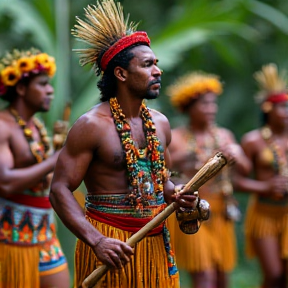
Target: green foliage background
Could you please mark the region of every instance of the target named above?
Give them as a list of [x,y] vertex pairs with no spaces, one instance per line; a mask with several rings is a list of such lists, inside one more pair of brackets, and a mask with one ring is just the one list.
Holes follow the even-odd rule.
[[[232,130],[239,141],[244,132],[259,126],[258,108],[254,103],[253,96],[257,90],[252,74],[264,64],[274,62],[282,69],[288,67],[287,48],[288,22],[288,0],[192,0],[121,0],[125,13],[130,13],[130,19],[136,22],[141,21],[138,29],[147,31],[151,39],[151,46],[159,60],[159,65],[165,72],[162,78],[162,91],[159,99],[148,104],[160,110],[169,118],[172,128],[187,120],[173,108],[165,94],[165,88],[179,76],[192,70],[202,70],[219,75],[224,83],[224,93],[219,98],[219,112],[217,120],[219,124]],[[13,48],[27,49],[33,46],[41,49],[56,57],[58,71],[53,80],[55,91],[55,98],[50,112],[42,116],[50,131],[54,122],[62,117],[64,107],[67,102],[72,103],[71,124],[83,113],[99,101],[99,94],[96,87],[97,79],[89,67],[79,67],[78,56],[71,50],[81,46],[69,33],[75,22],[75,16],[83,16],[85,7],[89,4],[95,4],[94,0],[73,1],[69,0],[0,0],[0,55]],[[239,256],[238,266],[231,276],[231,287],[258,287],[261,279],[257,262],[244,258],[243,221],[236,224]],[[71,277],[73,276],[73,252],[76,238],[59,222],[59,236],[70,265]],[[247,203],[247,195],[236,194],[244,214]],[[190,281],[185,271],[181,271],[182,287],[190,287]],[[1,107],[6,105],[1,102]]]

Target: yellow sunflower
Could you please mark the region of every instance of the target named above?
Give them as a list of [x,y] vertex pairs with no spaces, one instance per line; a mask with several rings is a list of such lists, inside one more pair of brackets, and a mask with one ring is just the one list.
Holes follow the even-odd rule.
[[11,66],[9,66],[5,68],[1,71],[1,79],[2,83],[6,86],[13,86],[19,81],[21,77],[21,73],[20,72],[17,68],[18,67]]
[[18,69],[23,73],[25,73],[29,72],[35,68],[35,63],[33,58],[35,57],[23,57],[19,59],[18,58],[17,65]]
[[49,57],[49,66],[46,68],[48,76],[51,77],[53,77],[56,71],[56,66],[55,61],[53,57]]
[[35,55],[35,60],[36,64],[40,64],[44,69],[46,69],[50,66],[50,62],[49,60],[50,56],[48,54],[44,53],[39,53],[41,54]]

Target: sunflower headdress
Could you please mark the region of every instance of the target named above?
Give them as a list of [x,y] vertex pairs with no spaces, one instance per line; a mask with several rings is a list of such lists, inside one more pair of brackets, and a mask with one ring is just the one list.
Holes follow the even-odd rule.
[[213,74],[208,74],[199,70],[198,72],[193,72],[183,76],[178,79],[174,85],[168,86],[166,93],[170,98],[172,105],[183,111],[192,100],[198,98],[199,96],[209,92],[215,93],[216,95],[220,95],[222,92],[222,85],[220,81],[218,76]]
[[30,50],[25,51],[21,51],[14,49],[11,53],[7,52],[5,56],[0,60],[0,96],[5,94],[8,88],[16,85],[21,78],[28,77],[32,74],[30,73],[37,74],[41,72],[46,72],[49,77],[53,77],[56,71],[56,66],[54,58],[45,53],[41,53],[38,49],[31,48]]
[[266,113],[270,111],[272,108],[273,103],[277,103],[281,102],[288,101],[288,93],[287,86],[286,71],[282,70],[279,74],[277,66],[273,63],[269,63],[271,64],[264,65],[260,71],[258,71],[253,75],[260,89],[260,91],[256,94],[255,98],[257,102],[261,104],[262,111]]
[[80,65],[92,64],[98,75],[105,71],[110,61],[121,51],[137,43],[150,46],[150,40],[146,32],[142,31],[136,31],[138,25],[132,22],[128,23],[129,16],[124,20],[123,8],[119,2],[115,3],[114,0],[104,0],[102,1],[97,1],[96,5],[88,5],[85,9],[85,21],[76,16],[78,24],[74,25],[74,29],[72,29],[72,33],[78,40],[86,43],[90,47],[81,49],[72,49],[80,54]]

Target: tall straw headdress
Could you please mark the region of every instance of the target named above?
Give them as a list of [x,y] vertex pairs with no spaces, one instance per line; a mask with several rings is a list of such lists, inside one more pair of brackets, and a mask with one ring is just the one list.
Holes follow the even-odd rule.
[[220,95],[222,92],[222,84],[220,81],[218,76],[213,74],[209,74],[202,71],[197,71],[185,75],[181,77],[173,84],[169,86],[166,91],[167,95],[171,97],[170,99],[173,106],[178,108],[183,111],[184,111],[187,106],[193,99],[197,99],[199,96],[209,92],[215,93],[216,95]]
[[92,64],[98,75],[102,71],[106,70],[107,66],[114,56],[126,48],[134,44],[139,43],[150,46],[150,41],[146,32],[140,31],[136,32],[137,24],[133,22],[128,23],[129,15],[124,20],[123,8],[119,2],[115,3],[114,0],[103,0],[102,2],[97,1],[96,5],[89,5],[85,9],[85,21],[76,16],[77,23],[72,30],[72,34],[80,41],[85,42],[90,47],[81,49],[72,49],[80,54],[80,65]]
[[286,76],[286,71],[282,70],[280,74],[276,65],[277,64],[272,63],[264,65],[260,71],[255,72],[254,77],[260,89],[258,93],[256,94],[255,98],[257,102],[261,103],[262,110],[265,112],[269,112],[272,108],[272,104],[281,102],[288,101],[287,85]]

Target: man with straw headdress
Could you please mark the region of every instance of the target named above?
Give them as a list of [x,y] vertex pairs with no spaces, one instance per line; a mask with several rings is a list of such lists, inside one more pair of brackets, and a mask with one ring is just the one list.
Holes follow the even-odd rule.
[[[144,99],[154,99],[158,97],[161,84],[161,71],[157,65],[158,60],[150,48],[150,41],[145,31],[136,31],[136,26],[125,21],[121,5],[111,0],[107,0],[85,8],[86,21],[77,18],[78,24],[72,32],[78,39],[87,43],[91,48],[77,50],[81,55],[80,64],[93,64],[97,75],[102,75],[97,85],[101,92],[101,102],[78,119],[69,132],[66,143],[58,159],[50,194],[52,205],[63,222],[78,238],[75,255],[75,287],[80,287],[83,280],[97,267],[103,263],[113,269],[102,280],[101,287],[140,287],[179,287],[179,278],[169,240],[169,233],[164,224],[155,229],[132,249],[125,241],[165,208],[167,204],[176,201],[183,207],[192,207],[196,197],[192,195],[174,197],[174,185],[169,179],[166,167],[168,159],[167,148],[171,139],[169,122],[165,116],[157,111],[147,108]],[[86,200],[86,216],[71,194],[80,184],[83,179],[88,193]]]
[[[181,77],[173,84],[167,88],[167,93],[171,98],[171,103],[187,116],[187,124],[172,130],[172,141],[169,148],[172,170],[178,172],[180,176],[173,178],[176,184],[178,181],[186,183],[186,179],[190,179],[216,151],[221,151],[230,160],[230,164],[222,169],[218,174],[199,189],[200,196],[209,202],[211,214],[210,219],[201,225],[199,232],[194,235],[181,234],[181,213],[179,212],[168,219],[168,227],[171,233],[171,241],[173,245],[179,269],[186,270],[191,276],[194,288],[223,288],[228,287],[228,280],[227,273],[234,268],[236,261],[236,242],[234,230],[234,221],[239,219],[239,211],[232,196],[233,190],[231,179],[231,173],[235,168],[246,169],[247,162],[241,147],[237,144],[231,131],[216,125],[215,118],[218,110],[217,101],[218,95],[222,94],[222,85],[218,76],[200,71],[189,73]],[[200,222],[195,228],[195,233],[199,228]]]
[[50,148],[50,143],[45,126],[34,116],[38,112],[45,112],[49,110],[54,91],[49,79],[55,74],[56,66],[54,58],[35,49],[24,51],[14,50],[0,59],[0,97],[8,103],[8,107],[0,112],[0,247],[0,288],[37,288],[54,287],[69,288],[69,273],[66,260],[56,236],[54,212],[49,201],[49,187],[51,180],[51,175],[58,156],[59,152],[54,153]]
[[[246,244],[247,257],[257,257],[260,263],[263,275],[263,283],[261,287],[266,288],[270,287],[281,288],[287,287],[288,241],[288,138],[288,97],[287,84],[284,73],[279,75],[277,66],[272,63],[263,66],[261,70],[256,72],[254,76],[260,89],[256,96],[256,100],[260,104],[262,115],[262,123],[261,127],[245,134],[242,138],[242,146],[252,165],[251,171],[236,178],[238,186],[237,188],[243,191],[251,193],[245,224]],[[248,177],[253,173],[254,177]]]

